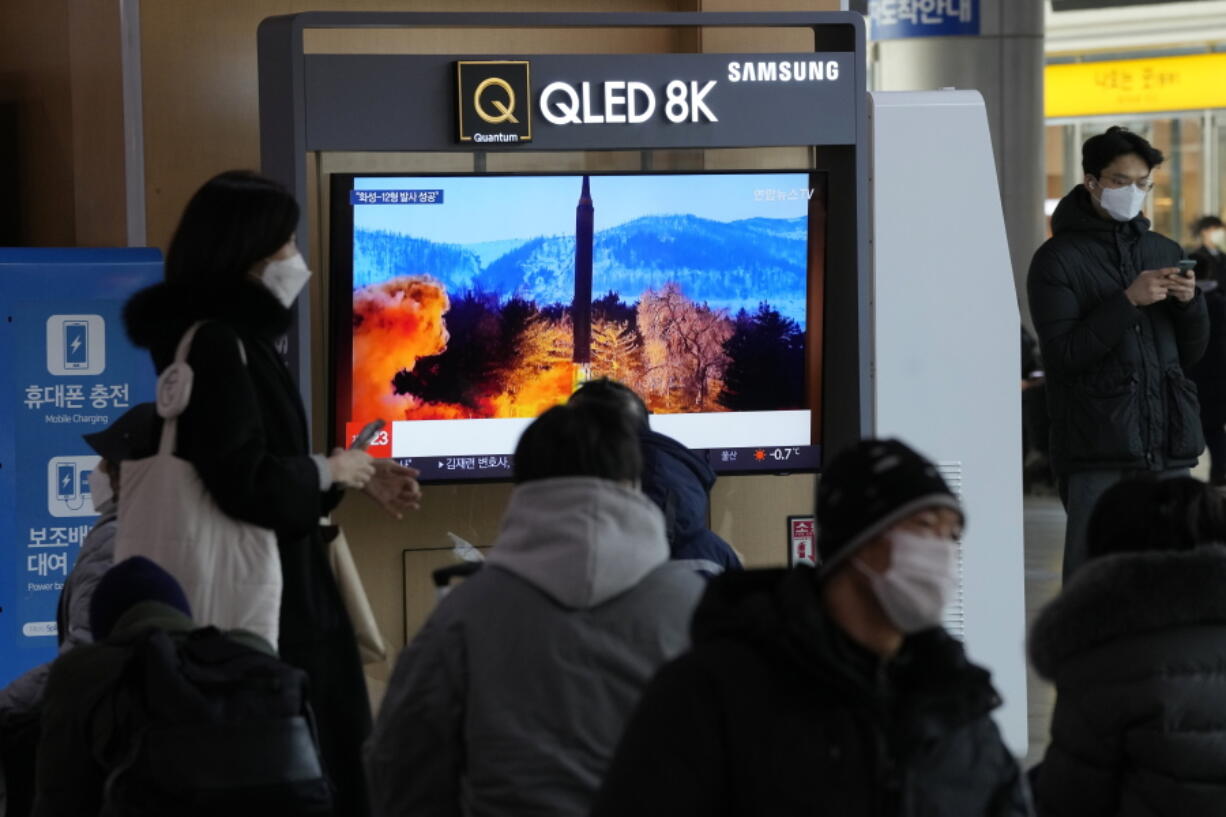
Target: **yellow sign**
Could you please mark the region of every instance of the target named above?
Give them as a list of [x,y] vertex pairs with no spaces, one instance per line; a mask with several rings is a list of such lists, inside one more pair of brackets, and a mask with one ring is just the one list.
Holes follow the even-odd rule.
[[1045,70],[1045,114],[1048,118],[1226,108],[1226,52],[1161,58],[1048,65]]

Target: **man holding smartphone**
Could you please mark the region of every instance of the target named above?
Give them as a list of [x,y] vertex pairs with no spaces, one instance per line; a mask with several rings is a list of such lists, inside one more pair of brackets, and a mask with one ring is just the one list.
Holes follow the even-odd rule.
[[1204,449],[1195,388],[1183,372],[1203,355],[1210,334],[1207,312],[1190,269],[1180,267],[1183,251],[1175,241],[1153,232],[1140,210],[1154,185],[1153,174],[1164,156],[1141,136],[1117,126],[1087,140],[1082,147],[1083,181],[1061,200],[1052,218],[1053,236],[1036,251],[1028,276],[1029,302],[1046,368],[1048,405],[1051,416],[1051,458],[1068,518],[1064,558],[1065,580],[1085,559],[1084,535],[1089,515],[1102,492],[1121,479],[1145,475],[1156,478],[1185,475]]

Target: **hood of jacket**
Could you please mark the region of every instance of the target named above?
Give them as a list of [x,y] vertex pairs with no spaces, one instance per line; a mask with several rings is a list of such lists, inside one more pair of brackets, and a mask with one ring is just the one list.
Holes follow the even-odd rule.
[[1121,638],[1180,627],[1226,623],[1226,546],[1214,544],[1183,551],[1158,551],[1117,554],[1094,559],[1079,570],[1059,595],[1041,611],[1031,631],[1029,648],[1033,665],[1042,676],[1051,680],[1064,661]]
[[582,476],[531,481],[514,488],[488,561],[524,579],[567,608],[580,609],[595,607],[630,589],[669,558],[662,513],[647,497],[637,490],[606,480]]
[[1058,204],[1052,216],[1052,232],[1054,237],[1069,234],[1087,234],[1096,235],[1103,240],[1111,240],[1116,231],[1122,231],[1137,238],[1150,229],[1150,221],[1140,214],[1127,222],[1121,222],[1100,216],[1094,209],[1091,195],[1083,184],[1077,184]]
[[664,511],[667,537],[673,547],[706,530],[709,502],[709,492],[716,479],[715,473],[708,464],[676,440],[654,431],[646,431],[639,436],[644,457],[642,491]]
[[203,290],[167,283],[156,284],[139,291],[125,305],[123,316],[128,335],[134,345],[156,351],[171,351],[188,327],[200,320],[218,320],[231,326],[241,335],[275,338],[288,331],[292,314],[262,285],[255,281],[244,281],[231,287],[212,290]]

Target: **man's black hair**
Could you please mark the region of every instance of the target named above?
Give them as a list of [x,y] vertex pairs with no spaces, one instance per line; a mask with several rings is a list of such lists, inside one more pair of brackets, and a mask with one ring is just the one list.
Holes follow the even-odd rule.
[[281,184],[249,171],[222,172],[208,181],[196,192],[185,209],[168,250],[165,265],[165,277],[168,282],[202,290],[227,289],[241,282],[256,264],[274,254],[289,241],[297,227],[300,206]]
[[1166,550],[1185,550],[1208,543],[1226,543],[1226,502],[1216,489],[1191,477],[1158,480],[1151,477],[1126,480],[1109,488],[1094,507],[1087,525],[1086,539],[1088,558],[1093,558],[1124,552]]
[[612,406],[626,412],[634,425],[642,429],[649,427],[649,410],[639,395],[621,382],[608,378],[600,378],[585,383],[572,395],[568,402],[572,404],[591,402],[597,402]]
[[1226,223],[1219,217],[1214,215],[1205,215],[1194,222],[1191,227],[1191,233],[1193,237],[1198,238],[1203,231],[1214,228],[1226,227]]
[[559,477],[595,477],[614,481],[635,482],[641,477],[642,461],[636,428],[624,410],[606,403],[581,401],[551,408],[535,420],[523,433],[515,450],[513,478],[516,483]]
[[1164,155],[1145,139],[1139,135],[1119,126],[1113,126],[1105,132],[1087,139],[1082,147],[1082,166],[1085,173],[1098,178],[1105,168],[1120,156],[1132,153],[1138,155],[1147,165],[1151,171],[1164,162]]

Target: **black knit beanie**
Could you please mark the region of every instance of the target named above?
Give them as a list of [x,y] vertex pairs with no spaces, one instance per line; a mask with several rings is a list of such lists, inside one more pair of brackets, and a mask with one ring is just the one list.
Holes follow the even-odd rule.
[[924,508],[947,507],[965,516],[960,504],[932,463],[898,440],[861,440],[836,456],[823,471],[817,494],[816,512],[818,527],[817,548],[822,562],[821,571],[825,574],[861,546],[905,518]]
[[157,601],[175,608],[187,616],[192,616],[189,603],[179,583],[173,576],[150,559],[140,556],[133,556],[111,567],[98,581],[90,601],[90,629],[95,641],[101,641],[108,637],[117,621],[134,605],[148,601]]

